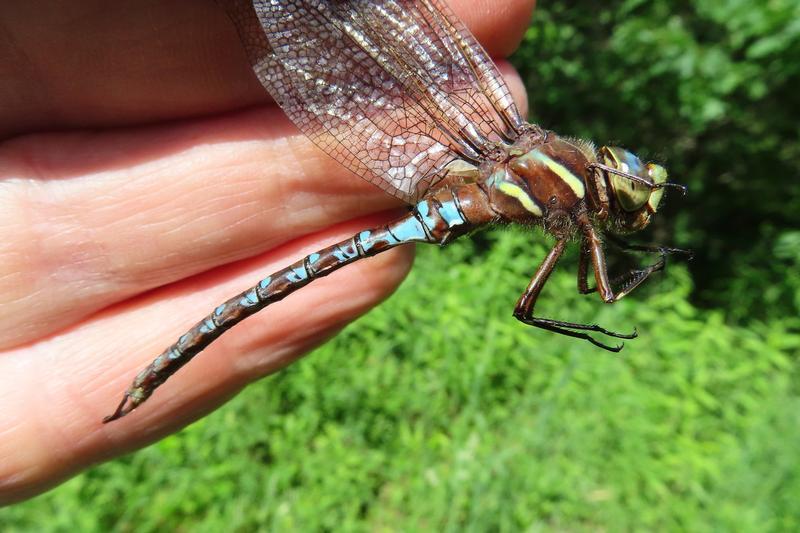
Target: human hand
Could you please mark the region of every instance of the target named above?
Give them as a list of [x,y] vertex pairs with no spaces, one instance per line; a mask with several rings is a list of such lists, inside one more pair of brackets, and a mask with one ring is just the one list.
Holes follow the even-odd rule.
[[[215,305],[303,255],[392,217],[384,211],[400,204],[375,187],[347,172],[301,136],[263,90],[250,70],[233,26],[213,1],[181,0],[152,4],[126,0],[107,6],[84,0],[69,3],[69,12],[55,11],[60,2],[41,0],[0,6],[0,18],[9,37],[0,46],[0,137],[0,239],[0,504],[32,496],[88,466],[142,446],[176,430],[212,410],[251,381],[288,365],[391,293],[409,269],[413,252],[406,246],[351,265],[254,316],[208,348],[133,415],[107,426],[100,422],[112,410],[136,373]],[[498,7],[487,1],[450,1],[495,57],[512,51],[527,24],[531,0],[507,1]],[[508,79],[516,94],[523,94],[518,81]]]

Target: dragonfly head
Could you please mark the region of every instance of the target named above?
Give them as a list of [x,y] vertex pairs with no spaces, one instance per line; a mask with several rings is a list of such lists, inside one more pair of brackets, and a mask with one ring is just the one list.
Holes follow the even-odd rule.
[[602,147],[598,154],[598,161],[589,164],[589,170],[593,172],[593,179],[589,180],[592,185],[592,196],[601,211],[616,225],[616,229],[621,233],[628,233],[640,230],[649,224],[651,216],[657,211],[666,187],[678,188],[685,193],[685,187],[667,181],[668,173],[663,166],[653,163],[644,164],[638,157],[629,151],[619,147]]

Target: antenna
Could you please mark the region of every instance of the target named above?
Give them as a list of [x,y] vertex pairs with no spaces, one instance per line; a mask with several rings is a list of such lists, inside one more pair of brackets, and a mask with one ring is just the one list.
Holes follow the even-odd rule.
[[600,163],[594,162],[587,165],[587,169],[598,169],[618,175],[626,178],[633,182],[638,183],[652,190],[667,188],[673,188],[681,191],[682,195],[685,196],[689,190],[685,185],[669,182],[655,184],[639,176],[626,172],[611,167]]

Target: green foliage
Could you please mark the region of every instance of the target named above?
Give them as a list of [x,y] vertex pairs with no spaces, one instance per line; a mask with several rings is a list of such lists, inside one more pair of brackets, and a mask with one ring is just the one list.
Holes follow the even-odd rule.
[[800,437],[800,393],[793,356],[800,347],[799,325],[776,321],[740,328],[727,325],[720,311],[700,311],[686,301],[693,288],[686,268],[678,265],[635,297],[604,307],[595,296],[579,296],[574,289],[575,256],[568,258],[547,287],[541,311],[549,316],[592,321],[623,330],[637,324],[642,334],[622,355],[611,355],[575,341],[528,328],[509,317],[514,300],[546,249],[543,240],[515,230],[484,234],[490,250],[482,254],[473,240],[457,243],[445,251],[424,247],[409,281],[395,296],[306,360],[250,388],[224,408],[177,435],[126,458],[97,467],[38,499],[4,511],[5,531],[79,528],[83,531],[130,530],[250,531],[255,530],[518,530],[522,528],[565,530],[680,529],[792,530],[800,526],[800,478],[795,459]]
[[397,294],[306,360],[252,387],[222,409],[180,433],[133,455],[98,467],[29,502],[0,511],[4,531],[58,531],[443,530],[447,531],[590,530],[794,531],[800,527],[800,477],[796,458],[800,443],[800,382],[796,362],[800,347],[800,141],[800,5],[795,0],[621,1],[602,3],[580,0],[542,3],[516,60],[530,86],[535,120],[562,133],[619,143],[668,164],[675,179],[691,186],[686,199],[672,194],[648,239],[696,248],[697,259],[688,266],[678,264],[613,307],[575,293],[575,256],[567,257],[544,291],[540,311],[545,316],[598,323],[622,331],[635,324],[643,335],[618,356],[519,324],[510,317],[514,302],[547,249],[545,239],[518,231],[493,231],[440,250],[423,248],[409,280]]

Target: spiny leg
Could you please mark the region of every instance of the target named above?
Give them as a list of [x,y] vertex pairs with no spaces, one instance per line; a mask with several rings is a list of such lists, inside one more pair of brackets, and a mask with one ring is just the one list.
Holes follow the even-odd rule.
[[[591,257],[592,264],[595,275],[595,288],[605,303],[613,303],[619,300],[644,280],[654,271],[663,267],[657,263],[650,268],[643,270],[643,274],[637,277],[633,282],[629,282],[623,290],[615,293],[609,278],[602,242],[588,218],[585,214],[578,222],[583,233],[582,250]],[[583,285],[588,290],[586,281],[579,281],[579,286]]]
[[[606,240],[621,250],[655,254],[659,254],[660,258],[656,262],[641,269],[634,269],[622,275],[616,277],[609,282],[612,287],[622,285],[620,290],[615,292],[616,300],[620,299],[631,292],[645,281],[653,273],[663,270],[666,266],[666,260],[668,255],[686,255],[690,260],[693,254],[688,250],[670,247],[632,244],[610,233],[603,234]],[[596,287],[589,287],[587,279],[588,271],[589,246],[583,238],[581,246],[581,253],[579,261],[578,282],[578,289],[581,294],[589,294],[596,291]]]
[[564,335],[585,340],[601,348],[614,352],[619,352],[624,346],[610,346],[595,339],[584,331],[589,331],[623,339],[631,339],[637,336],[636,332],[629,335],[614,332],[593,324],[582,324],[542,318],[533,316],[533,312],[536,301],[547,280],[554,269],[566,246],[567,239],[560,239],[549,253],[537,270],[528,287],[519,300],[514,311],[514,317],[526,324]]
[[625,345],[610,346],[595,339],[591,336],[580,331],[589,331],[598,333],[612,337],[630,340],[638,337],[638,332],[635,331],[630,334],[623,334],[605,329],[595,324],[583,324],[533,317],[526,319],[519,319],[524,323],[550,331],[564,335],[585,340],[603,349],[616,353],[622,350]]
[[[609,285],[611,286],[615,301],[628,294],[642,283],[653,273],[663,269],[666,263],[664,254],[656,262],[642,269],[634,269],[609,281]],[[585,239],[581,242],[581,252],[579,257],[578,276],[578,289],[579,293],[584,295],[593,293],[597,291],[597,286],[593,287],[589,287],[588,282],[588,266],[590,261],[591,253]],[[612,287],[622,285],[621,291],[614,291]]]
[[[591,262],[591,250],[585,239],[582,238],[579,258],[578,271],[578,290],[580,294],[589,294],[597,291],[597,287],[588,287],[588,276],[589,266]],[[599,329],[593,329],[593,331],[597,331],[607,335],[619,338],[630,339],[636,338],[638,334],[634,328],[633,334],[621,334],[606,330],[595,325]]]
[[661,255],[685,255],[690,261],[693,256],[693,251],[685,249],[661,246],[633,244],[611,233],[605,232],[603,236],[609,242],[624,251],[631,251],[647,253],[657,253]]
[[581,239],[580,252],[579,257],[577,283],[578,281],[578,292],[584,295],[596,292],[596,287],[589,287],[588,282],[588,272],[590,261],[590,252],[585,239]]

